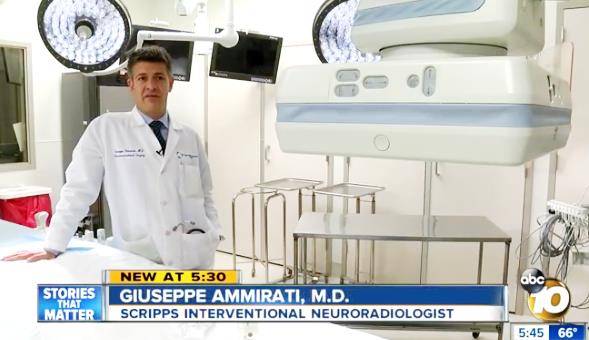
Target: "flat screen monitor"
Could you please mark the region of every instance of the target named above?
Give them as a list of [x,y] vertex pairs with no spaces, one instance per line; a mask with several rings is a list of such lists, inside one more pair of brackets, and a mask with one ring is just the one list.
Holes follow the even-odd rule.
[[225,48],[216,43],[214,43],[209,76],[266,83],[275,83],[282,45],[282,38],[266,35],[251,33],[247,33],[238,31],[239,41],[237,45],[231,48]]
[[[189,41],[175,41],[149,40],[148,41],[144,41],[143,46],[155,45],[160,46],[166,49],[172,58],[172,72],[174,80],[183,81],[190,81],[190,80],[194,43]],[[122,55],[121,62],[125,61],[132,50],[134,50],[137,43],[137,33],[142,30],[149,31],[157,31],[180,32],[180,31],[155,27],[133,25],[133,28],[131,38],[129,42],[127,52]]]

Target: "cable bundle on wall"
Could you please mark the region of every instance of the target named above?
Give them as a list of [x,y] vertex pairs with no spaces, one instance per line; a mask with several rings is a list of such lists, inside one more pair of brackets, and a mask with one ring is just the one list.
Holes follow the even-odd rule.
[[[548,214],[538,218],[539,244],[537,248],[533,251],[531,262],[533,264],[544,259],[559,258],[554,276],[561,281],[566,281],[568,273],[570,255],[573,249],[578,250],[579,247],[589,245],[589,209],[584,207],[551,200],[548,204]],[[580,304],[572,306],[578,308],[589,308],[589,294]]]

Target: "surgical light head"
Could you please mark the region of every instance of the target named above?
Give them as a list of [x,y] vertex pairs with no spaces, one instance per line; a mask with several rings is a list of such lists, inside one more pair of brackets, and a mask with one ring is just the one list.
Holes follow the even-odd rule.
[[126,47],[130,36],[130,20],[126,8],[116,0],[43,0],[39,7],[37,19],[39,32],[47,48],[58,61],[67,67],[77,69],[83,72],[90,72],[106,69],[115,62]]
[[[129,15],[126,9],[119,0],[42,0],[39,7],[37,18],[39,32],[46,46],[52,55],[61,63],[67,67],[79,70],[90,76],[99,76],[113,74],[122,70],[127,66],[125,61],[114,67],[110,67],[126,50],[130,40],[131,32],[131,23]],[[225,0],[227,13],[227,18],[222,32],[212,35],[204,35],[193,32],[185,32],[154,30],[142,30],[136,33],[137,43],[133,49],[142,48],[144,41],[178,41],[185,42],[202,41],[218,43],[227,48],[232,48],[237,44],[239,37],[234,27],[233,14],[233,0]],[[207,0],[184,0],[178,2],[180,14],[188,14],[190,10],[196,8],[198,16],[206,16],[206,6]]]
[[372,62],[377,61],[381,58],[378,54],[364,53],[357,49],[351,39],[351,31],[355,14],[360,0],[327,0],[321,7],[316,15],[313,26],[313,38],[316,52],[320,60],[324,63],[366,62]]

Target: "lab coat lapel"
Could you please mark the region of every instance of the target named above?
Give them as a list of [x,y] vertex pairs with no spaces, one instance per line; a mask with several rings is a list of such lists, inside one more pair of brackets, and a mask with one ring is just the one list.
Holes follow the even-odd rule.
[[159,172],[163,172],[166,166],[175,155],[178,144],[180,137],[180,127],[172,121],[170,117],[170,127],[168,132],[168,136],[166,145],[166,149],[164,157],[164,161]]
[[[141,137],[140,138],[143,142],[146,149],[155,154],[161,149],[161,147],[155,135],[149,126],[146,124],[141,115],[135,106],[132,111],[133,113],[133,117],[132,126],[136,128],[140,129],[139,133]],[[160,159],[161,161],[161,156],[153,158],[156,159]]]

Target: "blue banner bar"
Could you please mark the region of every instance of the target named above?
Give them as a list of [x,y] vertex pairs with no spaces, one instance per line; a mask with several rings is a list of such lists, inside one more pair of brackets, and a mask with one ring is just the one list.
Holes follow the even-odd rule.
[[148,286],[110,285],[108,289],[108,305],[252,305],[324,305],[328,304],[363,305],[474,305],[503,306],[507,304],[505,286],[420,286],[374,285],[343,286],[317,285],[308,286],[292,285],[226,285],[204,286]]
[[559,340],[563,339],[572,340],[586,340],[586,330],[584,325],[574,324],[559,324],[555,325],[549,325],[549,340]]

